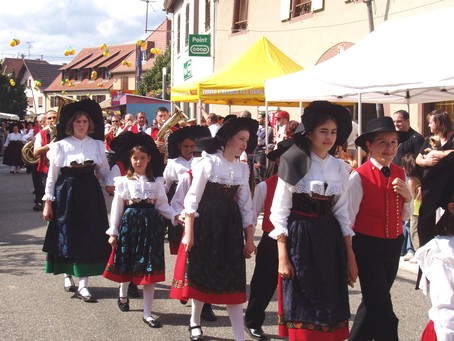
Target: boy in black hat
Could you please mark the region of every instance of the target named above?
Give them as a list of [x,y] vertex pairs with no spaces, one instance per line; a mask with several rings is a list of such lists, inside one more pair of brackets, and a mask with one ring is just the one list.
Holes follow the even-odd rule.
[[397,274],[403,237],[402,232],[402,220],[409,219],[412,209],[412,196],[406,184],[406,177],[403,169],[391,162],[396,154],[398,145],[405,136],[403,132],[396,131],[391,117],[381,117],[368,121],[367,132],[359,136],[355,141],[356,145],[368,151],[371,158],[356,170],[350,177],[349,208],[354,231],[356,235],[352,238],[352,244],[358,267],[358,274],[361,282],[362,300],[357,312],[350,334],[349,340],[361,341],[370,339],[388,341],[398,341],[398,320],[393,311],[390,290]]

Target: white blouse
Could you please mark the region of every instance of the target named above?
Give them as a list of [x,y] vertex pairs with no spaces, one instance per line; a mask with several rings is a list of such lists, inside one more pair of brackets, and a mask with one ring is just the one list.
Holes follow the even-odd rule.
[[419,286],[423,293],[430,296],[432,306],[429,312],[429,317],[434,323],[434,327],[438,340],[454,340],[454,236],[438,236],[420,248],[416,252],[415,257],[423,273]]
[[142,200],[151,199],[154,203],[154,207],[161,215],[170,220],[175,226],[175,216],[177,215],[169,204],[164,188],[161,183],[149,181],[145,175],[134,175],[134,179],[129,179],[125,176],[121,177],[117,177],[114,179],[115,185],[115,194],[112,202],[109,228],[105,233],[109,235],[118,235],[118,227],[120,226],[121,218],[124,212],[124,200],[130,200],[137,199]]
[[55,199],[54,192],[56,180],[60,174],[60,169],[64,167],[70,167],[72,161],[82,165],[86,161],[93,161],[95,165],[95,172],[104,179],[107,177],[109,170],[108,162],[105,154],[103,141],[93,139],[88,136],[81,140],[76,138],[73,136],[69,136],[64,139],[51,144],[47,156],[49,160],[49,169],[45,189],[45,194],[42,200],[49,200],[54,201]]
[[[288,235],[287,223],[292,206],[292,197],[293,193],[315,193],[321,195],[329,196],[334,195],[332,212],[338,221],[341,227],[344,236],[350,235],[354,235],[351,225],[348,209],[348,180],[349,176],[345,162],[330,155],[322,159],[315,154],[311,152],[311,166],[306,175],[294,186],[292,186],[279,178],[276,189],[271,209],[270,219],[275,228],[268,236],[275,238],[281,234]],[[326,190],[325,188],[325,182],[327,185]]]
[[[105,185],[108,186],[115,186],[114,180],[117,176],[118,177],[122,176],[120,169],[120,168],[116,163],[110,170],[105,181]],[[156,181],[157,181],[163,185],[164,185],[164,181],[163,177],[155,177]]]
[[243,226],[245,228],[252,224],[253,218],[253,214],[251,196],[249,185],[249,169],[246,163],[235,161],[231,162],[224,158],[221,151],[211,154],[204,154],[204,157],[193,167],[193,180],[190,188],[184,200],[185,213],[195,213],[204,192],[207,182],[211,182],[226,185],[240,185],[236,195],[236,199],[242,216]]
[[173,183],[175,183],[179,181],[182,175],[184,175],[191,167],[192,162],[194,157],[189,160],[184,159],[184,158],[180,156],[174,159],[169,159],[164,171],[163,176],[165,183],[165,189],[168,193]]
[[8,146],[10,142],[15,141],[22,141],[22,133],[18,132],[18,133],[11,132],[13,133],[9,133],[5,141],[4,146],[6,147]]

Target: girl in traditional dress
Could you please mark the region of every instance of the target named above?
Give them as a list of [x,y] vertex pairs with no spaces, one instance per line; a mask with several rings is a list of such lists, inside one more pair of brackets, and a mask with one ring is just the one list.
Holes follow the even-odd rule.
[[252,152],[255,147],[258,124],[255,120],[244,118],[232,118],[224,123],[214,138],[207,138],[208,147],[204,148],[208,154],[193,168],[193,181],[184,202],[185,212],[185,230],[178,254],[170,297],[182,300],[192,299],[192,311],[189,330],[191,340],[203,340],[203,334],[200,324],[200,318],[203,302],[218,304],[226,304],[236,341],[244,340],[244,327],[242,305],[246,300],[246,281],[245,258],[249,258],[256,249],[253,240],[252,211],[248,166],[236,159],[245,151]]
[[18,125],[14,123],[15,124],[10,124],[10,130],[8,135],[4,144],[5,150],[3,160],[3,164],[7,165],[11,167],[10,173],[19,173],[20,169],[24,164],[21,157],[21,151],[24,145],[22,141],[23,134],[21,132]]
[[164,187],[153,178],[152,163],[163,162],[155,143],[149,135],[129,132],[124,135],[128,140],[124,143],[135,146],[130,150],[130,166],[125,176],[115,178],[115,193],[111,209],[110,228],[105,232],[110,235],[109,242],[113,247],[110,259],[104,273],[104,277],[120,283],[120,292],[117,304],[121,311],[129,311],[129,300],[127,296],[128,283],[132,282],[137,285],[143,285],[143,296],[144,300],[143,321],[152,328],[161,328],[161,323],[151,316],[151,311],[156,283],[165,281],[164,250],[164,227],[160,214],[175,223],[176,215],[168,203]]
[[65,273],[64,287],[66,291],[77,291],[72,277],[79,277],[79,287],[75,296],[86,302],[95,302],[96,300],[88,290],[88,276],[102,275],[109,256],[110,248],[107,242],[107,237],[104,232],[108,227],[108,220],[104,196],[98,180],[97,175],[106,178],[109,168],[104,149],[104,132],[102,112],[99,104],[92,100],[84,100],[79,102],[71,103],[62,108],[57,126],[57,142],[52,143],[47,155],[49,162],[49,170],[45,188],[43,218],[49,222],[44,244],[43,251],[47,253],[46,272],[56,274]]
[[295,142],[280,158],[279,177],[272,205],[270,218],[275,228],[268,236],[277,239],[280,277],[278,283],[279,331],[280,336],[288,336],[290,340],[338,341],[347,339],[349,334],[348,323],[350,315],[347,284],[353,287],[357,274],[356,264],[351,245],[352,232],[348,211],[348,172],[345,162],[334,157],[329,153],[335,151],[335,146],[344,144],[352,129],[350,113],[344,107],[324,101],[317,101],[311,103],[304,111],[302,122],[293,135]]

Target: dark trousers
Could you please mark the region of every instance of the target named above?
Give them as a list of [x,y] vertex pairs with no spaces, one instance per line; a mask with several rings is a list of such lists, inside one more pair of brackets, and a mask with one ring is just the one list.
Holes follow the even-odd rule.
[[265,318],[265,311],[276,290],[278,279],[278,259],[277,242],[268,236],[268,233],[264,232],[257,248],[256,263],[250,286],[250,295],[245,315],[245,325],[249,328],[257,329],[263,326]]
[[32,181],[34,189],[35,197],[34,202],[35,204],[42,203],[42,199],[44,195],[45,189],[45,185],[47,177],[47,174],[42,173],[37,171],[37,165],[32,171]]
[[368,236],[360,234],[356,234],[352,240],[352,244],[355,254],[358,267],[362,296],[362,300],[358,308],[350,334],[349,341],[364,341],[368,340],[383,341],[398,341],[398,319],[394,312],[390,292],[398,270],[400,254],[403,239],[402,235],[395,239],[385,239]]

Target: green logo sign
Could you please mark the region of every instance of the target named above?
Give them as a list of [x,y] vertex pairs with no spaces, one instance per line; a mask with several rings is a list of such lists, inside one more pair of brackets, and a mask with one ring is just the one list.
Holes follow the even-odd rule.
[[189,37],[189,56],[209,57],[211,54],[211,35],[197,34],[190,34]]
[[192,60],[190,59],[184,63],[184,80],[186,80],[192,77]]

